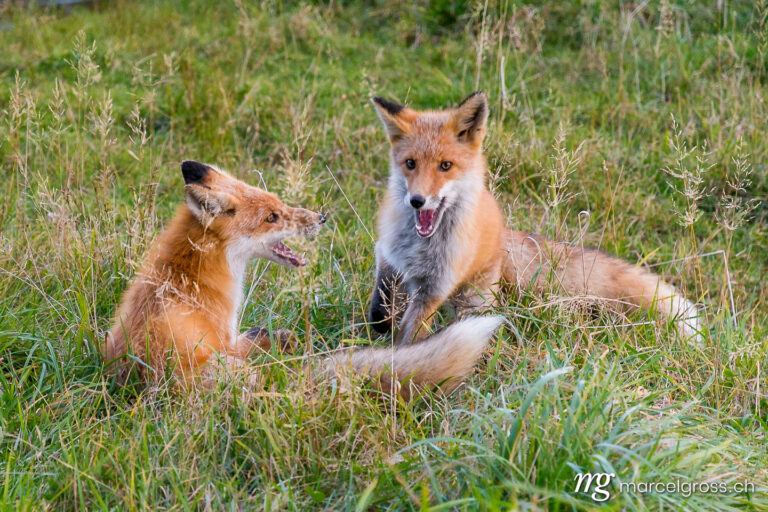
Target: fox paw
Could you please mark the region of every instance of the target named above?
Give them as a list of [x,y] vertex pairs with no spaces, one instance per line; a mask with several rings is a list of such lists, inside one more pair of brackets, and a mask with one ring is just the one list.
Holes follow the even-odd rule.
[[378,307],[372,306],[369,312],[368,319],[373,329],[380,334],[387,334],[392,328],[392,319],[390,313],[385,307],[381,306]]
[[270,350],[272,345],[273,338],[282,352],[291,353],[295,352],[298,346],[298,340],[293,331],[286,329],[275,330],[271,333],[267,329],[260,327],[253,327],[244,333],[245,336],[264,350]]
[[293,331],[286,329],[281,329],[273,332],[274,339],[278,342],[280,351],[287,353],[293,353],[297,351],[299,341]]

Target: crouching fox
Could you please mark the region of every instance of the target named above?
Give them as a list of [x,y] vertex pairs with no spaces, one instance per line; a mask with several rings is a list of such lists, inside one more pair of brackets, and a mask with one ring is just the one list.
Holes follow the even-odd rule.
[[494,302],[500,284],[504,282],[542,291],[548,286],[560,293],[607,299],[623,309],[655,307],[662,315],[676,322],[685,335],[697,336],[698,308],[655,274],[598,251],[560,244],[536,235],[507,229],[498,203],[486,186],[487,162],[482,150],[489,109],[485,93],[477,92],[465,99],[457,108],[438,111],[417,111],[377,97],[372,100],[390,140],[390,175],[387,193],[379,213],[379,240],[376,245],[377,274],[368,318],[379,332],[387,332],[400,320],[395,340],[402,344],[423,337],[427,331],[423,326],[441,305],[448,300],[470,309]]

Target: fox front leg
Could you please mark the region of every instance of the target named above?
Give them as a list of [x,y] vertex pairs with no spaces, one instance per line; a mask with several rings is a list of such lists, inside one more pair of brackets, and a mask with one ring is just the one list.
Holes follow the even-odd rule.
[[416,296],[410,303],[404,314],[398,331],[395,336],[395,345],[401,345],[417,341],[427,336],[428,330],[424,323],[430,321],[432,316],[446,299],[439,297],[422,297]]
[[407,298],[404,292],[401,277],[382,257],[377,257],[377,274],[368,315],[368,321],[376,332],[384,334],[392,330],[405,306]]

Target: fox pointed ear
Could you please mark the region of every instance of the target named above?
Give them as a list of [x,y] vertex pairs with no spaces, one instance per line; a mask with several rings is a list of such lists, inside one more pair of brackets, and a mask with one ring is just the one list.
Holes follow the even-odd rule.
[[232,196],[224,192],[215,191],[203,186],[194,184],[189,184],[185,186],[185,202],[197,219],[202,223],[206,225],[216,217],[221,216],[229,216],[234,215],[238,201]]
[[461,141],[476,144],[481,143],[485,134],[489,110],[487,96],[483,91],[477,91],[462,101],[456,109],[454,116],[457,136]]
[[405,107],[380,97],[375,97],[371,100],[374,105],[381,120],[390,138],[392,143],[403,137],[408,132],[410,125],[410,116],[404,114],[410,111]]
[[212,169],[210,166],[196,161],[187,160],[182,162],[181,169],[185,183],[187,185],[195,183],[196,184],[201,184]]

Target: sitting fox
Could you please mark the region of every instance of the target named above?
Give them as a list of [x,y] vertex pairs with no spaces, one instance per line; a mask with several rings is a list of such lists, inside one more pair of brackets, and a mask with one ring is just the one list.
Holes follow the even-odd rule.
[[478,91],[464,100],[457,108],[440,111],[416,111],[377,97],[372,100],[391,142],[389,186],[379,216],[379,240],[376,245],[377,275],[368,319],[380,333],[388,332],[397,322],[400,313],[397,302],[405,305],[395,338],[397,343],[407,343],[423,337],[427,331],[423,326],[443,303],[450,299],[461,308],[475,308],[494,302],[501,282],[542,291],[548,286],[555,292],[610,300],[622,309],[654,307],[670,320],[676,321],[685,335],[696,336],[698,324],[697,308],[654,274],[595,250],[579,248],[546,240],[540,236],[507,229],[498,203],[486,186],[487,164],[482,148],[489,111],[486,95]]
[[[271,336],[267,330],[255,327],[242,333],[238,332],[238,312],[242,305],[244,280],[248,262],[254,258],[263,258],[290,268],[305,266],[305,259],[283,243],[284,238],[298,236],[309,237],[317,234],[326,220],[325,216],[305,209],[288,207],[272,194],[243,182],[214,167],[193,161],[184,161],[181,168],[185,184],[185,201],[171,222],[153,243],[140,270],[124,295],[104,348],[104,359],[122,383],[132,370],[145,380],[161,380],[168,369],[183,379],[198,375],[209,376],[214,370],[230,372],[247,370],[246,358],[257,348],[269,349]],[[318,375],[350,371],[365,375],[384,392],[395,391],[407,396],[409,386],[401,387],[406,382],[422,386],[441,386],[444,391],[451,391],[470,372],[502,320],[497,317],[468,319],[417,345],[393,350],[385,347],[340,350],[315,363]],[[293,336],[289,331],[280,331],[275,338],[285,341]]]

